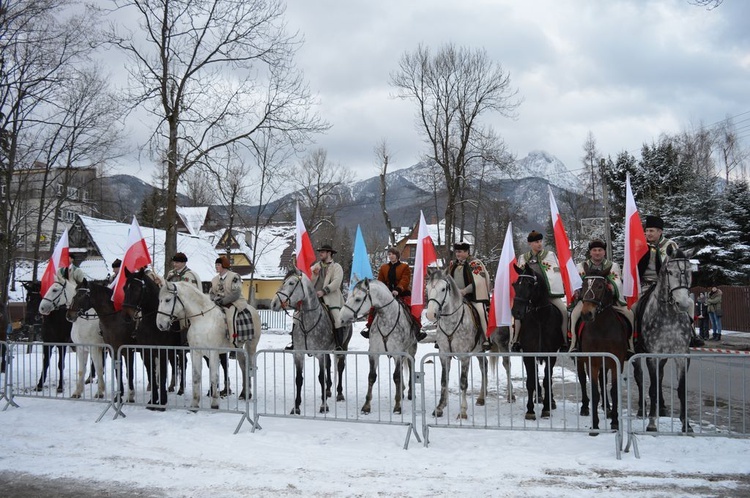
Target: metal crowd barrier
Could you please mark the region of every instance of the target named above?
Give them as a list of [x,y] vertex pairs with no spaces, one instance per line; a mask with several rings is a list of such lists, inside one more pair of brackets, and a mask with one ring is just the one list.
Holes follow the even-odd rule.
[[[627,378],[628,404],[628,413],[633,415],[628,418],[628,439],[625,451],[633,446],[635,456],[639,459],[638,437],[647,435],[658,436],[722,437],[745,438],[750,437],[750,355],[727,353],[702,353],[692,352],[688,354],[637,354],[630,359],[630,374]],[[664,400],[657,399],[655,425],[649,429],[649,389],[651,382],[647,367],[648,361],[665,362],[663,378],[655,380],[663,392]],[[676,359],[689,363],[685,387],[687,395],[687,416],[690,426],[689,432],[684,432],[680,416],[680,404],[678,386],[680,374]],[[636,365],[641,365],[643,373],[643,396],[640,401],[634,371]]]
[[[483,429],[529,431],[577,432],[595,435],[606,433],[614,433],[617,458],[621,458],[622,436],[622,402],[618,403],[619,428],[610,429],[610,420],[601,411],[598,431],[592,428],[592,415],[584,416],[580,415],[582,396],[574,362],[578,359],[590,366],[594,359],[614,361],[618,373],[621,367],[617,358],[608,353],[594,354],[570,353],[485,353],[481,354],[455,353],[446,356],[452,357],[448,382],[448,402],[441,418],[434,415],[440,398],[442,369],[440,352],[426,354],[422,359],[420,369],[423,374],[422,395],[423,433],[425,446],[429,445],[431,429]],[[513,379],[512,393],[508,392],[506,372],[502,367],[502,358],[510,358],[514,364],[526,357],[557,358],[555,367],[552,371],[552,391],[556,405],[552,410],[549,418],[541,418],[541,395],[534,405],[536,420],[526,420],[526,414],[528,397],[525,368],[521,367],[522,377]],[[467,418],[460,418],[459,382],[461,369],[459,359],[471,359],[468,375],[467,404]],[[478,360],[479,356],[489,360],[493,358],[498,362],[497,375],[488,374],[487,391],[483,405],[477,405],[481,389],[481,373]],[[538,373],[538,386],[543,387],[544,366],[536,362]],[[604,402],[612,403],[608,388],[601,397]],[[617,375],[613,381],[622,386],[621,376]],[[587,380],[587,389],[590,398],[591,382]],[[617,389],[622,400],[622,388]],[[589,407],[593,415],[594,406]]]
[[261,327],[263,331],[272,330],[276,330],[290,332],[292,327],[292,320],[287,318],[287,313],[284,311],[276,311],[265,309],[258,310],[261,321]]
[[[250,397],[240,398],[243,385],[242,369],[238,363],[243,362],[249,379],[254,377],[251,367],[253,358],[245,354],[243,349],[231,348],[194,348],[186,347],[125,345],[118,349],[118,363],[115,367],[115,375],[119,375],[118,371],[121,364],[125,396],[116,396],[116,418],[120,415],[125,416],[121,408],[134,406],[157,410],[187,409],[194,412],[205,411],[238,414],[242,417],[234,432],[238,432],[246,419],[252,423],[249,412],[250,406]],[[145,363],[146,354],[152,355],[155,370],[158,375],[160,357],[167,361],[168,386],[175,380],[174,392],[167,392],[165,403],[159,392],[153,399],[147,365]],[[227,366],[226,370],[217,363],[218,388],[220,393],[217,406],[212,406],[212,398],[210,394],[210,372],[207,360],[211,353],[227,356]],[[128,393],[127,355],[132,353],[134,357],[133,378],[133,391]],[[195,358],[199,359],[199,376],[195,375]],[[179,393],[180,376],[184,383],[184,393]],[[179,365],[184,360],[185,369],[181,371]],[[252,393],[253,386],[248,386],[247,394]]]
[[[97,344],[46,343],[8,342],[4,397],[6,401],[3,412],[10,406],[18,407],[17,398],[61,399],[106,404],[102,416],[113,405],[111,380],[112,364],[112,348],[106,345]],[[101,355],[103,350],[106,357],[103,361],[104,379],[92,378],[89,384],[83,384],[83,377],[90,377],[92,354]],[[45,378],[42,380],[43,366],[43,354],[45,346],[50,349],[49,362]],[[79,372],[78,359],[83,353],[88,357],[83,370]],[[60,356],[60,347],[64,347],[66,352],[65,356]],[[62,378],[59,367],[61,361],[63,367]]]
[[[319,363],[315,355],[332,353],[328,351],[304,351],[303,356],[303,381],[299,414],[293,413],[296,392],[294,359],[295,351],[283,350],[261,350],[256,353],[256,379],[254,383],[255,390],[253,401],[255,417],[253,430],[260,427],[258,422],[260,417],[281,417],[286,418],[394,425],[408,427],[403,449],[407,449],[412,432],[419,443],[421,439],[416,429],[416,416],[419,408],[413,378],[410,385],[409,369],[405,366],[412,360],[407,353],[392,353],[346,352],[333,355],[331,363],[331,397],[326,400],[328,411],[322,411],[322,394],[318,377],[320,373]],[[393,380],[395,364],[389,357],[402,357],[404,366],[403,375],[405,390],[404,398],[401,402],[401,413],[394,413],[396,387]],[[361,409],[365,403],[368,384],[370,356],[376,358],[378,367],[377,378],[373,386],[370,414],[362,414]],[[339,358],[345,358],[346,366],[341,380],[343,400],[337,401],[337,390],[338,378],[336,366]],[[407,399],[410,389],[413,395],[411,400]]]

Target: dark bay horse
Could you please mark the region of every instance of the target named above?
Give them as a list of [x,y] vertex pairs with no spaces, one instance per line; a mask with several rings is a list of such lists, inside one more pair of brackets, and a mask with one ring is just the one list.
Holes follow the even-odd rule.
[[[292,414],[300,414],[301,394],[303,382],[304,351],[333,351],[336,347],[332,317],[317,296],[311,280],[303,273],[295,269],[287,273],[272,302],[272,309],[276,311],[289,308],[295,309],[292,337],[295,350],[294,355],[296,395]],[[331,359],[329,354],[318,354],[319,371],[318,378],[321,388],[321,398],[320,413],[325,413],[329,411],[327,400],[331,395],[332,380],[331,375]],[[337,401],[343,401],[343,376],[346,358],[344,354],[336,355],[338,376],[337,389]],[[342,345],[345,352],[352,335],[352,326],[349,325]]]
[[[67,310],[63,304],[60,308],[52,310],[49,314],[42,316],[42,325],[41,330],[43,343],[57,343],[59,379],[56,393],[63,393],[63,377],[65,362],[65,356],[67,348],[64,344],[71,343],[71,332],[72,324],[65,319]],[[44,298],[40,294],[41,286],[40,282],[23,283],[28,292],[27,307],[32,306],[36,314]],[[42,371],[35,390],[42,391],[46,380],[50,362],[51,353],[54,346],[43,345],[43,360]]]
[[[72,322],[92,307],[100,318],[100,326],[104,342],[110,345],[115,355],[120,347],[124,345],[134,345],[136,341],[133,337],[134,324],[127,321],[124,313],[115,309],[112,300],[112,291],[108,286],[98,283],[84,280],[76,287],[76,293],[67,311],[67,319]],[[126,347],[125,359],[127,368],[128,384],[129,391],[127,401],[132,403],[134,399],[133,367],[134,363],[134,350]],[[118,400],[121,400],[124,393],[124,388],[122,380],[122,363],[117,373],[119,384]]]
[[[556,353],[563,345],[563,339],[560,332],[562,316],[557,308],[552,302],[543,276],[535,272],[529,264],[522,269],[514,265],[515,270],[518,274],[518,279],[513,285],[515,292],[512,313],[515,320],[521,320],[519,342],[524,353]],[[556,363],[556,356],[524,356],[523,360],[527,376],[526,385],[528,393],[527,410],[525,417],[528,420],[536,420],[534,409],[534,402],[537,397],[538,381],[537,363],[544,365],[542,418],[549,418],[551,409],[555,409],[556,405],[552,391],[552,370]]]
[[[173,369],[173,381],[176,376],[180,376],[180,384],[178,395],[183,394],[185,385],[184,374],[185,354],[175,349],[160,350],[158,346],[181,347],[181,338],[179,333],[171,332],[162,332],[158,327],[156,322],[159,302],[159,286],[147,275],[143,269],[132,273],[126,268],[123,269],[125,277],[123,309],[126,321],[134,321],[136,325],[135,331],[137,344],[144,346],[142,352],[151,391],[150,405],[166,405],[168,400],[167,390],[167,364],[169,359],[173,365],[182,365],[182,371],[178,373]],[[157,346],[153,349],[147,346]]]
[[[679,250],[673,250],[670,246],[667,251],[668,259],[661,267],[657,282],[653,291],[646,302],[639,301],[638,307],[645,306],[640,324],[640,342],[646,353],[657,354],[688,354],[690,340],[693,334],[693,319],[689,315],[692,303],[689,294],[692,277],[689,256]],[[662,386],[663,373],[667,359],[650,357],[646,361],[650,381],[649,386],[649,420],[647,431],[657,432],[657,410],[660,416],[666,415]],[[679,415],[683,432],[692,432],[687,416],[686,374],[689,367],[689,359],[685,358],[674,359],[678,373],[678,397],[681,405]],[[634,365],[634,374],[639,390],[640,398],[639,407],[643,407],[643,381],[640,363],[636,361]]]
[[[607,278],[609,274],[609,269],[605,271],[590,270],[584,277],[581,292],[582,305],[581,316],[583,323],[580,342],[581,353],[610,353],[618,359],[621,367],[625,364],[628,344],[629,326],[626,321],[613,307],[615,300],[611,282]],[[586,390],[586,374],[591,381],[592,429],[599,429],[599,421],[598,406],[600,402],[600,393],[605,393],[607,372],[611,381],[610,399],[612,409],[609,415],[607,411],[608,403],[602,403],[605,408],[605,416],[611,416],[611,429],[619,429],[618,411],[619,399],[616,364],[611,358],[593,356],[589,358],[581,357],[577,358],[578,375],[582,394],[581,416],[589,415],[589,399]],[[598,435],[597,431],[590,435]]]

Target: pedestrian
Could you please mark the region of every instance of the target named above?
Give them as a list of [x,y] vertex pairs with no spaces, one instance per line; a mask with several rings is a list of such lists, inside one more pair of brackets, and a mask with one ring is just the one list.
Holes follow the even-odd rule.
[[[518,259],[518,266],[523,269],[527,264],[532,266],[536,274],[544,276],[542,280],[545,285],[552,304],[559,310],[562,317],[561,332],[563,339],[563,347],[566,352],[568,348],[568,314],[566,306],[562,299],[565,296],[561,271],[558,259],[555,253],[543,248],[543,234],[536,231],[531,231],[526,238],[529,245],[529,251],[520,255]],[[512,352],[521,352],[519,337],[521,326],[521,320],[514,320],[513,336],[510,341]]]
[[721,341],[722,325],[721,321],[722,315],[722,291],[714,286],[709,293],[706,300],[708,313],[713,331],[711,339],[717,341]]
[[489,290],[491,287],[489,274],[483,262],[470,254],[470,244],[464,240],[454,244],[454,250],[455,258],[449,263],[448,272],[456,283],[464,299],[470,303],[476,310],[479,317],[483,340],[483,347],[488,350],[490,345],[487,336],[487,330],[488,310],[490,302]]
[[710,330],[708,309],[706,299],[706,294],[702,291],[696,300],[696,320],[700,337],[705,340],[709,340],[709,328]]

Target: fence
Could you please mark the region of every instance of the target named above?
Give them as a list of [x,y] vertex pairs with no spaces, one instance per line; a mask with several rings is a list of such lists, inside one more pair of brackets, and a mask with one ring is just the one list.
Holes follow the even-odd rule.
[[[444,356],[437,352],[421,355],[412,381],[404,372],[405,394],[397,411],[394,362],[387,355],[364,352],[336,353],[332,370],[332,397],[327,400],[327,409],[321,410],[323,394],[319,383],[320,367],[312,351],[301,353],[303,380],[298,415],[295,400],[294,351],[260,350],[253,358],[243,357],[243,350],[231,349],[194,350],[189,348],[163,347],[154,350],[158,356],[168,358],[191,352],[191,367],[181,376],[185,383],[184,395],[169,392],[166,404],[154,403],[140,346],[122,347],[119,353],[134,353],[132,402],[121,398],[115,381],[122,360],[113,361],[112,349],[107,348],[104,379],[86,386],[77,401],[100,403],[103,408],[99,421],[111,407],[115,418],[125,417],[129,407],[218,411],[242,416],[235,432],[249,419],[252,432],[260,428],[260,417],[281,417],[309,420],[388,425],[407,428],[404,449],[413,437],[428,446],[434,434],[447,429],[464,429],[565,432],[614,435],[618,459],[624,433],[628,434],[626,452],[632,445],[635,456],[639,458],[638,439],[647,435],[669,436],[678,435],[743,438],[750,438],[750,355],[738,354],[692,353],[688,355],[635,355],[624,367],[623,373],[614,380],[621,394],[603,393],[604,402],[619,401],[616,411],[620,425],[613,426],[602,414],[599,429],[593,431],[592,415],[581,415],[581,405],[591,390],[590,381],[584,391],[579,385],[574,362],[578,360],[589,367],[596,361],[618,362],[609,354],[545,354],[545,358],[558,360],[549,386],[557,404],[548,418],[542,418],[535,402],[536,420],[527,419],[526,374],[519,361],[534,355],[529,353],[452,354],[452,366],[447,377],[448,399],[441,417],[433,412],[440,399],[442,369],[439,365]],[[0,379],[0,399],[5,401],[4,409],[21,404],[23,398],[70,399],[77,386],[77,359],[100,345],[77,345],[75,354],[62,355],[53,347],[47,377],[39,382],[43,368],[43,348],[59,344],[8,342],[6,356],[6,372]],[[649,420],[637,414],[649,414],[644,400],[640,402],[633,372],[635,364],[643,367],[652,359],[667,362],[660,385],[666,396],[655,407],[663,413],[655,422],[656,433],[649,430]],[[240,360],[250,374],[253,392],[251,401],[240,396],[243,376],[241,366],[233,359],[228,364],[229,393],[218,399],[215,409],[207,396],[209,369],[200,358],[204,352],[225,354]],[[687,413],[693,432],[685,433],[679,418],[678,380],[677,362],[680,358],[691,362],[686,382]],[[501,364],[503,359],[512,360],[510,385],[504,371],[489,375],[484,405],[480,405],[481,374],[476,357]],[[466,418],[460,418],[460,360],[468,360]],[[369,413],[364,413],[371,357],[379,368],[374,380]],[[346,360],[346,368],[339,380],[335,367],[338,358]],[[337,383],[341,382],[341,398],[337,400]],[[62,376],[57,367],[60,358],[64,367]],[[197,405],[193,404],[192,393],[198,394]],[[646,375],[644,386],[647,390],[651,383]],[[227,388],[222,374],[220,387]],[[405,354],[396,354],[398,358],[409,359]],[[62,392],[56,390],[62,379]]]
[[[722,292],[722,329],[745,332],[750,332],[750,287],[732,286],[720,286],[718,287]],[[695,287],[690,290],[697,297],[701,291],[707,294],[711,288]]]
[[260,316],[262,331],[272,330],[287,331],[287,332],[291,331],[291,318],[288,319],[286,312],[282,311],[275,312],[275,311],[264,309],[258,310]]

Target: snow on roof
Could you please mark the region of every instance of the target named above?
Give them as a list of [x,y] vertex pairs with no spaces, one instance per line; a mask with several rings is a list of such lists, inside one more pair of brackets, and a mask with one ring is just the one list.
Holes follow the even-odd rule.
[[205,221],[208,211],[208,207],[178,207],[176,209],[178,215],[185,225],[191,235],[199,235],[200,230]]
[[[289,248],[293,253],[295,242],[295,224],[274,224],[259,228],[255,249],[255,273],[252,277],[258,280],[273,280],[282,279],[287,273],[286,261],[282,260],[284,252]],[[254,234],[254,228],[242,227],[233,228],[233,236],[238,245],[238,249],[233,249],[243,253],[251,261],[253,256],[252,238]],[[205,237],[218,245],[227,229],[223,229],[216,232],[205,233]],[[250,275],[242,277],[248,279]],[[222,247],[216,250],[221,252]]]
[[[438,246],[438,240],[441,245],[445,244],[446,237],[445,236],[445,221],[441,220],[438,224],[426,224],[428,233],[434,244]],[[473,246],[475,241],[473,234],[465,230],[462,237],[460,228],[455,226],[453,227],[454,241],[458,242],[458,241],[462,240],[467,242]],[[416,244],[417,240],[416,238],[407,240],[407,244]]]
[[[115,259],[122,259],[125,253],[130,225],[113,221],[100,219],[79,215],[84,227],[101,254],[101,258],[90,258],[80,264],[89,278],[96,279],[102,279],[106,278]],[[177,251],[185,253],[188,258],[188,266],[204,281],[210,281],[215,274],[215,261],[218,255],[211,244],[206,240],[196,236],[177,233]],[[141,226],[141,232],[144,238],[153,262],[152,266],[158,274],[162,274],[164,270],[165,246],[165,230]]]

